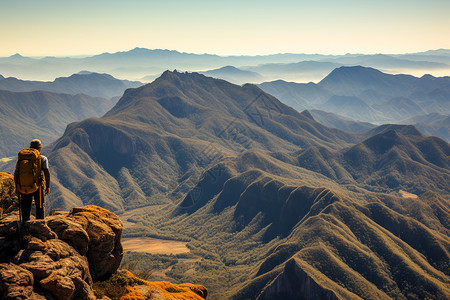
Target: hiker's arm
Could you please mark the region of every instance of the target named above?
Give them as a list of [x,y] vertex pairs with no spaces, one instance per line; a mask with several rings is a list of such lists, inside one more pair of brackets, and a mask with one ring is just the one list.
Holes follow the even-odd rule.
[[51,182],[50,176],[51,178],[50,173],[48,169],[43,169],[46,185],[45,192],[45,194],[48,194],[50,191],[50,180]]
[[19,183],[18,178],[18,173],[17,164],[16,167],[14,174],[15,190],[15,194],[18,195],[19,195],[19,188],[18,181]]

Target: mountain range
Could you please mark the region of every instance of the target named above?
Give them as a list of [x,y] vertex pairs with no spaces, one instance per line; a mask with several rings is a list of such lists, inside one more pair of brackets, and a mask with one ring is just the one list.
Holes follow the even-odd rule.
[[20,92],[13,92],[0,90],[0,139],[2,142],[0,145],[0,157],[8,157],[17,155],[20,149],[28,147],[31,140],[38,137],[46,147],[60,137],[63,133],[68,123],[94,116],[101,116],[109,110],[115,104],[114,100],[80,94],[75,95],[56,93],[44,91]]
[[[450,77],[434,77],[430,75],[426,75],[420,78],[408,75],[395,75],[387,74],[371,68],[356,66],[354,67],[341,67],[334,70],[317,84],[312,83],[304,84],[279,81],[263,83],[259,85],[263,90],[277,97],[282,101],[298,110],[309,109],[317,109],[336,114],[355,120],[379,124],[389,123],[418,124],[423,121],[434,122],[429,118],[425,118],[426,115],[439,113],[445,117],[450,113]],[[443,124],[438,122],[428,128],[432,133],[445,139],[449,138],[445,133],[445,120]]]
[[[367,130],[352,132],[329,127],[316,121],[308,110],[299,112],[257,86],[250,84],[238,85],[199,74],[166,71],[152,83],[140,87],[127,89],[115,106],[100,118],[90,118],[69,124],[61,138],[44,150],[52,166],[53,186],[46,207],[64,209],[87,204],[95,204],[119,213],[134,212],[127,220],[132,225],[124,231],[124,235],[159,237],[186,241],[195,259],[173,266],[164,275],[177,281],[204,283],[213,299],[280,299],[325,298],[333,299],[428,298],[445,299],[450,297],[449,248],[450,145],[439,137],[427,137],[412,125],[396,125],[368,126]],[[400,82],[427,96],[447,78],[390,77],[368,68],[338,68],[320,83],[301,86],[308,91],[324,90],[323,104],[330,100],[324,94],[339,97],[358,97],[369,89],[384,97],[393,92],[401,93]],[[348,88],[348,95],[335,94],[341,88],[337,81]],[[12,161],[1,169],[12,170],[14,165]],[[437,99],[429,105],[446,106]],[[135,268],[146,265],[137,258]]]
[[18,54],[7,57],[0,58],[0,69],[3,75],[36,80],[49,80],[57,76],[64,76],[86,70],[94,72],[111,74],[116,77],[144,81],[144,77],[151,81],[167,69],[175,69],[187,71],[199,71],[204,72],[221,68],[227,66],[232,66],[240,70],[234,75],[226,71],[225,77],[219,77],[239,84],[243,83],[242,72],[251,71],[259,74],[260,81],[253,81],[258,78],[253,78],[250,82],[255,82],[271,81],[279,79],[298,82],[318,81],[335,68],[341,66],[360,65],[380,69],[386,72],[397,73],[409,73],[418,76],[429,73],[438,76],[449,73],[450,67],[450,56],[447,49],[420,53],[389,55],[385,54],[367,55],[357,54],[335,55],[307,54],[281,54],[250,56],[222,56],[211,54],[202,54],[184,53],[171,50],[136,48],[131,50],[113,53],[104,53],[97,55],[81,57],[24,57]]
[[[48,157],[62,153],[76,162],[73,172],[67,172],[66,160],[54,162],[61,193],[56,193],[55,205],[59,207],[69,207],[76,204],[93,202],[115,211],[121,211],[151,203],[157,199],[157,203],[163,202],[168,191],[168,183],[192,171],[192,177],[198,176],[202,169],[217,159],[229,156],[251,147],[265,151],[283,151],[288,149],[293,151],[315,145],[333,148],[351,145],[356,139],[351,134],[328,127],[314,121],[309,113],[299,113],[253,85],[237,86],[222,80],[217,80],[194,73],[166,72],[151,84],[135,89],[129,89],[114,107],[103,118],[93,118],[69,125],[64,134],[55,144]],[[122,189],[129,190],[132,185],[134,192],[128,192]],[[60,174],[58,169],[66,171]]]
[[69,123],[85,119],[89,117],[99,117],[112,108],[126,89],[142,85],[142,83],[116,79],[110,75],[85,72],[81,72],[67,77],[60,77],[51,82],[21,80],[16,78],[0,76],[0,103],[1,107],[0,138],[5,142],[0,145],[0,157],[17,155],[17,149],[26,147],[31,139],[39,137],[46,146],[61,136]]
[[107,74],[100,74],[85,71],[74,74],[68,77],[60,77],[51,82],[21,80],[13,77],[3,78],[5,77],[0,77],[0,90],[6,90],[14,92],[22,92],[45,91],[56,93],[73,94],[83,94],[95,97],[111,98],[122,96],[124,91],[128,88],[134,88],[142,85],[142,83],[123,80],[119,80]]
[[224,67],[204,72],[200,72],[200,73],[211,77],[223,79],[236,84],[251,83],[261,82],[263,78],[259,73],[252,71],[246,70],[242,70],[232,66],[226,66]]

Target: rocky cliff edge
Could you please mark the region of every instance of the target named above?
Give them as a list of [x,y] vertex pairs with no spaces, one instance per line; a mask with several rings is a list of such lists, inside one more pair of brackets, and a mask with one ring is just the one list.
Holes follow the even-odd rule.
[[[207,291],[204,286],[188,284],[175,285],[167,282],[151,282],[142,280],[125,270],[117,272],[123,255],[121,242],[122,224],[119,218],[108,210],[92,205],[74,208],[67,212],[53,212],[43,220],[31,220],[25,225],[19,226],[18,200],[14,195],[14,187],[12,175],[0,172],[0,299],[7,299],[116,299],[206,299]],[[115,295],[111,295],[109,285],[121,290]]]

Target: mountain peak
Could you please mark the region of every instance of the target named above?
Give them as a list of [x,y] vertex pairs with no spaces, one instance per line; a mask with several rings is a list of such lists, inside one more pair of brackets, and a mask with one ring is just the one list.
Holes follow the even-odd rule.
[[26,58],[18,53],[15,54],[10,56],[9,58],[14,59],[21,59]]
[[[164,71],[161,75],[160,78],[164,79],[171,78],[174,76],[178,76],[179,74],[183,74],[179,72],[176,69],[172,71],[168,70]],[[188,72],[183,73],[186,74],[188,74]]]
[[390,124],[384,124],[386,125],[381,125],[369,131],[366,135],[370,137],[372,137],[379,134],[383,134],[389,131],[393,131],[397,132],[402,135],[408,136],[425,137],[414,125],[410,125]]
[[430,74],[425,74],[420,78],[423,79],[429,79],[433,80],[437,78]]
[[87,75],[95,73],[96,72],[86,71],[88,70],[83,70],[75,74],[82,75]]
[[345,66],[339,67],[335,69],[318,84],[320,84],[332,81],[338,80],[342,80],[342,79],[350,76],[353,77],[364,75],[364,77],[370,74],[371,75],[378,75],[383,74],[382,72],[376,69],[368,67],[364,67],[359,65],[360,66]]
[[315,121],[314,117],[312,115],[308,110],[305,110],[301,112],[300,115],[302,115],[302,116],[312,120]]
[[382,132],[364,141],[363,144],[376,153],[382,154],[391,149],[395,146],[403,146],[408,144],[404,136],[396,130],[392,129],[387,130]]

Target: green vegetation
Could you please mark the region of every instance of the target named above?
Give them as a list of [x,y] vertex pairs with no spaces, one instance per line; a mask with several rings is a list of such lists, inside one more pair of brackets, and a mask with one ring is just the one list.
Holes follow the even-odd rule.
[[95,297],[100,298],[106,296],[113,300],[120,299],[121,296],[127,294],[127,286],[133,286],[144,283],[141,280],[117,273],[113,274],[107,279],[103,281],[95,282],[93,286]]
[[184,292],[184,290],[178,289],[174,287],[169,287],[165,289],[167,290],[167,291],[171,293],[177,293]]

